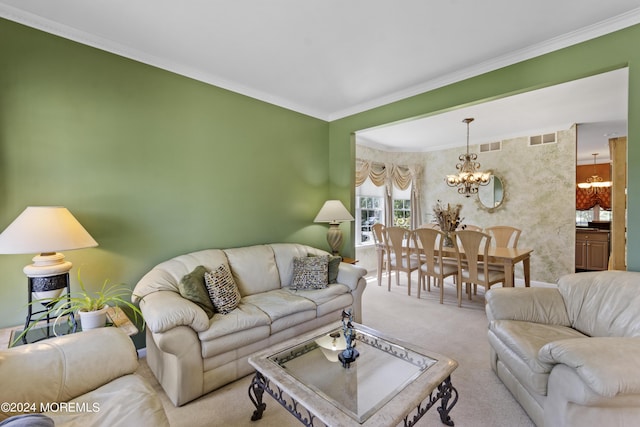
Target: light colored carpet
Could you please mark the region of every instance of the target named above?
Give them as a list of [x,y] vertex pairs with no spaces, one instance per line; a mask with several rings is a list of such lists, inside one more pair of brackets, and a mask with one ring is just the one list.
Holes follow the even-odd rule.
[[[452,383],[459,393],[459,400],[450,414],[456,426],[465,427],[499,426],[534,426],[526,414],[489,367],[487,336],[486,332],[487,322],[484,310],[484,291],[479,287],[478,294],[470,301],[463,297],[463,307],[458,309],[454,286],[450,284],[446,285],[444,304],[439,305],[439,289],[423,292],[420,299],[416,298],[416,273],[413,278],[412,296],[407,296],[406,279],[404,273],[399,287],[392,276],[392,290],[388,293],[385,276],[381,287],[377,286],[375,278],[370,278],[363,297],[363,324],[455,359],[460,364],[452,375]],[[268,395],[264,397],[267,407],[262,420],[255,422],[249,421],[254,408],[249,399],[247,392],[251,379],[250,375],[178,408],[172,405],[146,365],[145,360],[141,359],[139,373],[149,381],[159,393],[172,426],[178,427],[219,426],[248,426],[257,427],[302,425]],[[420,426],[442,426],[437,411],[433,408],[415,425]]]

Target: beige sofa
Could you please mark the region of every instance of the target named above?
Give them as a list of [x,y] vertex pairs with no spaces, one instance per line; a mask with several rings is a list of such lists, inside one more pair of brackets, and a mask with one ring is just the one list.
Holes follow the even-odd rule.
[[[366,270],[351,264],[339,263],[337,282],[324,289],[294,290],[288,288],[292,282],[294,258],[329,254],[324,251],[305,245],[290,243],[279,243],[227,249],[209,249],[179,256],[157,265],[139,281],[134,290],[134,301],[139,301],[147,326],[146,344],[148,364],[173,403],[178,406],[253,372],[247,360],[252,353],[315,328],[338,321],[343,310],[351,308],[356,321],[361,322],[361,299],[366,283],[364,277]],[[211,271],[223,264],[228,265],[241,295],[240,305],[228,314],[215,313],[210,320],[200,306],[180,295],[179,286],[181,279],[199,266]]]
[[486,296],[486,310],[489,321],[488,335],[492,368],[537,425],[550,427],[573,426],[625,426],[640,425],[640,272],[604,271],[572,274],[560,278],[557,288],[498,288],[490,290]]
[[0,414],[0,421],[18,425],[33,425],[34,420],[24,421],[19,414],[41,413],[54,421],[56,426],[169,426],[168,421],[161,402],[155,391],[141,377],[134,373],[138,367],[137,354],[131,339],[118,328],[107,327],[49,339],[0,351],[0,402],[3,402]]

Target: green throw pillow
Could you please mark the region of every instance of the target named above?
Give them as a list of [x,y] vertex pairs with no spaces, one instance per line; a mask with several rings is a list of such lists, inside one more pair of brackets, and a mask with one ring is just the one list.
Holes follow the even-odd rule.
[[181,296],[192,301],[204,310],[210,320],[214,316],[214,307],[206,287],[204,275],[207,271],[204,266],[198,266],[193,271],[182,278],[179,284],[179,291]]

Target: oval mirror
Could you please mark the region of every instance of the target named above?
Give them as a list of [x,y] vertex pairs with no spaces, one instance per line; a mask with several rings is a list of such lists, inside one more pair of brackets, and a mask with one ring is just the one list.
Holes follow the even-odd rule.
[[502,206],[505,200],[505,192],[504,179],[492,173],[490,182],[485,186],[478,187],[477,200],[481,206],[483,208],[491,212]]

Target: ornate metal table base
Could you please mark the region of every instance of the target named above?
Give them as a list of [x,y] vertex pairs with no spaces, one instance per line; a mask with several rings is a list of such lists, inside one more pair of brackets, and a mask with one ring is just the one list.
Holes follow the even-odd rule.
[[[422,407],[422,403],[418,405],[416,414],[410,421],[409,416],[405,417],[404,425],[407,427],[413,426],[430,408],[434,406],[437,401],[441,399],[441,404],[437,409],[440,415],[441,421],[444,424],[448,426],[454,426],[454,423],[449,414],[457,402],[458,398],[458,391],[452,386],[450,377],[447,377],[437,388],[437,394],[431,393],[424,407]],[[453,401],[449,403],[453,393],[454,395]]]
[[[315,426],[314,422],[315,416],[308,410],[306,410],[308,417],[304,417],[298,408],[305,409],[299,403],[290,397],[291,404],[288,403],[283,391],[278,387],[277,391],[271,389],[269,380],[263,376],[260,372],[256,372],[254,377],[248,390],[249,397],[256,408],[251,418],[252,422],[261,419],[263,413],[266,408],[266,404],[261,400],[265,391],[270,395],[290,413],[304,425],[310,427]],[[326,426],[321,421],[320,426]]]
[[[290,397],[291,403],[288,402],[283,391],[278,386],[277,391],[271,388],[269,380],[259,372],[256,373],[249,387],[248,392],[249,397],[256,408],[250,420],[255,421],[261,419],[266,406],[262,399],[265,391],[290,413],[303,424],[308,427],[315,426],[314,421],[318,421],[322,427],[325,424],[315,418],[312,412],[298,404],[296,400]],[[437,409],[439,413],[442,423],[448,426],[454,426],[454,423],[449,414],[457,402],[458,398],[458,392],[452,384],[449,375],[437,388],[437,393],[435,390],[431,393],[426,401],[419,404],[415,414],[411,419],[409,414],[404,419],[404,427],[410,427],[415,425],[422,416],[440,400],[440,405]],[[306,418],[300,411],[301,409],[307,413]],[[422,405],[426,402],[425,406]]]

